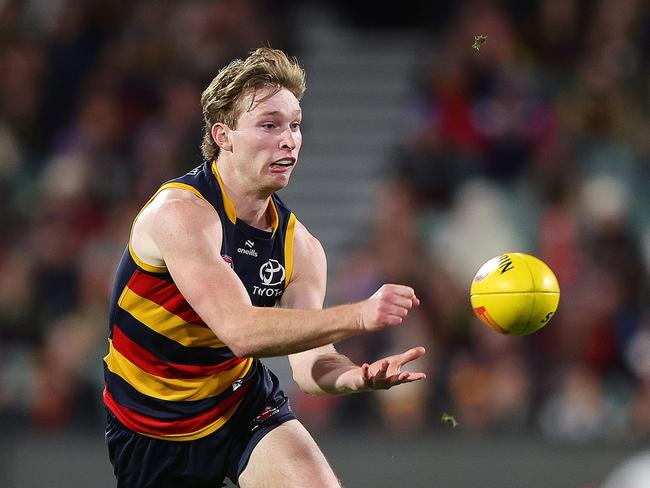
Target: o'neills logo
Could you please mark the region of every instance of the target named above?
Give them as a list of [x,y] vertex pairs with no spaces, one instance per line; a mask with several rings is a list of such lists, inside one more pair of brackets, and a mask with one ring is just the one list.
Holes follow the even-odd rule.
[[243,248],[239,247],[241,248],[237,248],[237,252],[243,254],[244,254],[257,258],[258,256],[258,254],[256,250],[252,249],[247,249]]

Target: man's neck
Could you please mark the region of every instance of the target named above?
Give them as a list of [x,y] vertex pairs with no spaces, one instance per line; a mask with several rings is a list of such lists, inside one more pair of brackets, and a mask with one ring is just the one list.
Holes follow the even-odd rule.
[[271,195],[256,188],[252,188],[251,185],[238,176],[236,172],[229,170],[227,165],[217,161],[217,168],[226,193],[230,199],[235,208],[237,218],[254,227],[264,230],[270,230],[272,227],[271,219],[268,209]]

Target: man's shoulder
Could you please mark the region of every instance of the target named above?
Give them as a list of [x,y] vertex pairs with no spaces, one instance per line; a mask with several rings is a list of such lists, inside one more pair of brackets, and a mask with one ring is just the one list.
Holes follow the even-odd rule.
[[194,220],[202,215],[211,219],[215,218],[219,220],[218,215],[210,203],[198,193],[189,188],[173,186],[163,186],[148,203],[138,217],[142,219],[148,220],[159,225],[166,225],[175,220]]
[[296,224],[294,236],[294,251],[306,257],[316,259],[324,259],[325,255],[323,247],[318,238],[311,233],[303,223],[296,219]]

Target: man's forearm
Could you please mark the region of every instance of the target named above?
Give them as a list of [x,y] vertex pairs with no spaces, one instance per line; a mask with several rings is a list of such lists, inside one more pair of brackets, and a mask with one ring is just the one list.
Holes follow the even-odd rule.
[[356,391],[355,386],[349,381],[350,373],[359,369],[359,366],[352,362],[348,357],[334,351],[320,354],[311,355],[307,358],[303,359],[297,364],[292,364],[294,375],[294,379],[303,392],[311,394],[346,394]]
[[233,316],[226,320],[215,332],[239,357],[266,357],[281,356],[309,350],[327,344],[334,343],[362,332],[361,303],[356,303],[319,310],[295,310],[275,308],[246,307],[239,316]]

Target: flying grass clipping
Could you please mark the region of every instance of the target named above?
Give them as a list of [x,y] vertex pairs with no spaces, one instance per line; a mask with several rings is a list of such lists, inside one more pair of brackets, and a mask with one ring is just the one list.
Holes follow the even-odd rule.
[[487,35],[478,35],[474,37],[474,42],[472,46],[472,47],[478,51],[479,51],[481,46],[485,43],[487,39]]
[[456,428],[459,424],[453,416],[445,412],[445,413],[442,414],[442,416],[441,420],[446,423],[450,423],[454,429],[455,428]]

